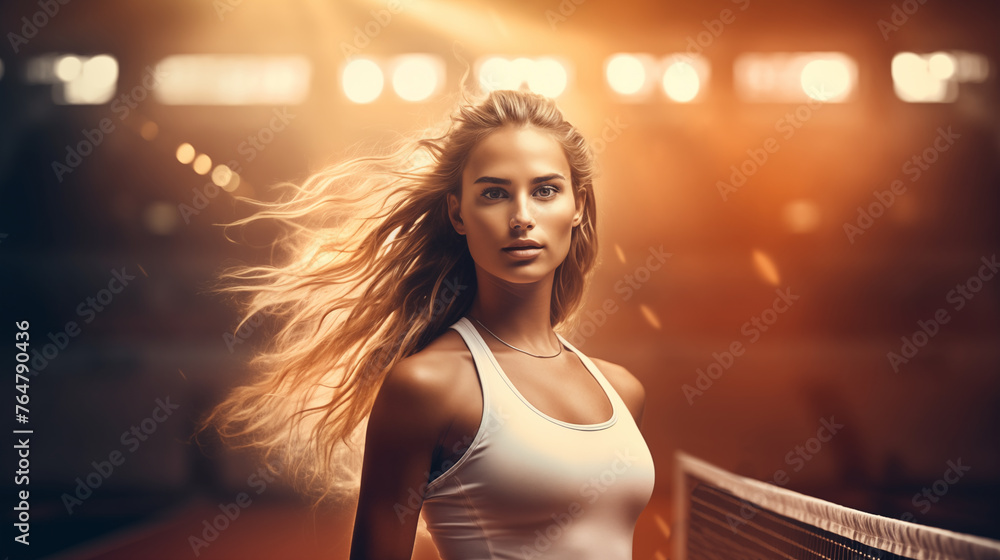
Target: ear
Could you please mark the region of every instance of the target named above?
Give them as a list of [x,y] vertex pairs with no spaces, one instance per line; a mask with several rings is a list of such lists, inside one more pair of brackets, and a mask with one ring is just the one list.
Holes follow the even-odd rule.
[[587,195],[587,191],[581,188],[578,200],[575,197],[576,209],[572,222],[572,226],[575,227],[581,224],[586,207]]
[[457,196],[452,193],[447,193],[448,215],[451,222],[457,233],[461,235],[466,235],[466,230],[460,212],[460,202]]

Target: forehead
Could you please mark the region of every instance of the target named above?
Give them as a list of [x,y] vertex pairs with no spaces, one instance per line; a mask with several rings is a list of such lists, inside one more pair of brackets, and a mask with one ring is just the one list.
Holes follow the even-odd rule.
[[481,176],[490,176],[502,178],[533,177],[556,173],[569,177],[569,164],[561,144],[550,134],[533,127],[518,127],[508,126],[499,129],[486,137],[471,151],[462,178],[472,181]]

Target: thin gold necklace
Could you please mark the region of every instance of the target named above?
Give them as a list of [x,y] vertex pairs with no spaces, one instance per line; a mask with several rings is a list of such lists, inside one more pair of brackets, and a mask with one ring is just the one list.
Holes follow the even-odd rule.
[[469,316],[478,323],[490,334],[502,343],[509,347],[518,351],[529,355],[538,358],[553,358],[559,356],[563,350],[563,346],[560,341],[560,346],[559,350],[556,354],[549,356],[543,356],[534,354],[518,348],[506,342],[499,337],[491,331],[477,319],[469,314]]

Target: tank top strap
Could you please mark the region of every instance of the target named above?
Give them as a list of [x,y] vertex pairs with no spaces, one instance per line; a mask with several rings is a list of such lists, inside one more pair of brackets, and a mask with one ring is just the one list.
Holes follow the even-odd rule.
[[556,335],[561,342],[575,354],[579,357],[587,369],[591,371],[610,398],[616,401],[614,404],[615,411],[619,410],[628,411],[627,405],[604,375],[592,360],[568,341],[561,335],[557,331]]
[[457,331],[462,337],[472,354],[477,374],[484,392],[484,404],[488,399],[497,392],[493,388],[497,387],[496,382],[500,379],[490,359],[488,348],[467,317],[462,317],[449,327]]

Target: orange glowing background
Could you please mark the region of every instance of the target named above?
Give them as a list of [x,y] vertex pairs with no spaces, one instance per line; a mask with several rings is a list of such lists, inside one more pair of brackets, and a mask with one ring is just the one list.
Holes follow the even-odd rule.
[[[67,558],[177,558],[192,554],[188,538],[220,504],[246,488],[254,464],[249,458],[219,451],[205,455],[186,443],[192,420],[243,378],[251,347],[264,341],[261,331],[232,336],[233,310],[202,291],[220,265],[235,259],[264,262],[266,238],[241,247],[226,241],[217,225],[247,214],[234,195],[269,197],[269,187],[440,121],[453,106],[464,71],[472,88],[523,87],[554,94],[565,115],[592,141],[601,168],[596,187],[602,261],[588,296],[588,319],[569,339],[586,354],[624,365],[643,382],[647,393],[643,430],[657,466],[657,488],[636,529],[634,558],[667,558],[670,550],[673,452],[680,449],[737,473],[770,482],[780,468],[790,473],[787,488],[869,512],[1000,539],[1000,280],[997,269],[1000,157],[998,3],[725,1],[704,3],[573,0],[499,2],[446,0],[139,3],[111,0],[61,4],[56,15],[37,16],[39,3],[11,2],[0,8],[9,47],[0,51],[3,140],[0,144],[0,256],[4,269],[4,320],[31,319],[41,346],[74,318],[83,328],[31,384],[46,445],[33,449],[33,512],[42,552],[69,551]],[[302,557],[347,558],[353,511],[326,512],[315,521],[285,489],[270,492],[198,556],[206,558],[285,556],[293,545]],[[179,415],[129,459],[94,498],[68,517],[62,497],[165,393],[182,405]],[[124,266],[137,278],[86,324],[75,308]],[[927,510],[912,499],[959,458],[972,470]],[[794,453],[831,417],[844,429],[808,459]],[[414,557],[436,558],[422,532]]]

